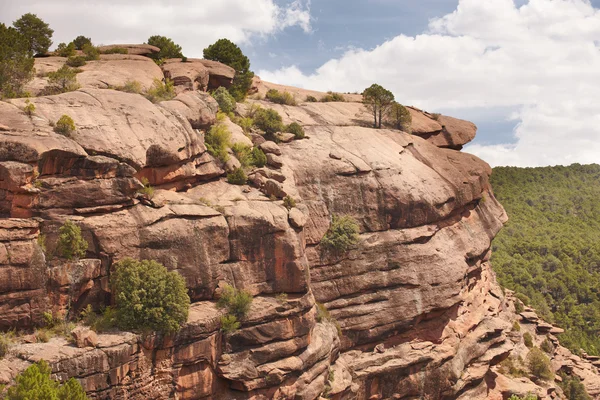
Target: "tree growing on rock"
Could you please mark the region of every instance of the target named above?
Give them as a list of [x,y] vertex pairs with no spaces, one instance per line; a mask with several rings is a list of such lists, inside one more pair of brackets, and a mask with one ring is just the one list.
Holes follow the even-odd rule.
[[394,96],[392,92],[377,84],[373,84],[363,92],[363,103],[373,115],[374,119],[374,128],[381,128],[382,122],[382,116],[384,116],[394,101]]
[[23,94],[23,85],[33,78],[33,74],[34,60],[27,41],[19,31],[4,24],[0,24],[0,98],[7,98],[18,97]]
[[228,39],[221,39],[204,49],[203,54],[205,59],[210,60],[217,61],[227,65],[235,69],[236,73],[232,85],[229,89],[230,92],[237,101],[243,101],[251,87],[254,74],[250,69],[250,60],[244,55],[239,47]]
[[72,42],[77,50],[83,50],[84,46],[87,45],[92,45],[92,43],[91,38],[89,38],[85,37],[81,35],[77,37]]
[[180,274],[174,271],[169,271],[161,264],[153,260],[138,261],[130,258],[126,258],[118,263],[111,277],[111,283],[115,297],[116,313],[116,323],[120,329],[127,330],[154,331],[164,333],[172,333],[178,331],[187,320],[190,302],[184,279]]
[[393,102],[389,108],[387,115],[390,121],[396,129],[411,133],[411,126],[412,118],[410,113],[407,108],[397,102]]
[[46,361],[42,360],[33,364],[15,378],[16,384],[8,389],[6,400],[13,400],[40,399],[55,400],[87,400],[88,398],[80,383],[72,377],[62,385],[51,379],[51,369]]
[[87,240],[83,239],[80,227],[75,224],[71,220],[67,220],[59,229],[59,237],[57,245],[57,249],[60,255],[68,259],[77,258],[84,257],[88,246]]
[[13,23],[13,25],[16,29],[25,39],[28,45],[28,49],[33,55],[38,54],[46,54],[52,43],[51,39],[54,32],[49,26],[49,25],[32,13],[27,13]]
[[162,59],[177,58],[183,58],[182,50],[181,46],[176,44],[173,40],[164,36],[154,35],[149,38],[147,42],[150,45],[160,48],[160,52],[150,54],[149,57],[157,61]]
[[66,65],[63,65],[61,68],[54,72],[48,73],[48,80],[49,86],[45,88],[45,94],[55,94],[64,93],[76,90],[80,87],[76,80],[77,70],[70,68]]

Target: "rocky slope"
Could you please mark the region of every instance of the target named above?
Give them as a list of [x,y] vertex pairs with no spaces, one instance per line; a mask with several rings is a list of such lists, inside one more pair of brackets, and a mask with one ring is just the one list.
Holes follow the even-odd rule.
[[[346,103],[303,103],[306,94],[323,94],[256,81],[254,91],[264,94],[270,87],[288,90],[296,96],[299,106],[284,106],[253,99],[237,107],[242,116],[253,103],[278,110],[286,123],[298,122],[306,128],[307,138],[277,145],[254,135],[246,137],[238,126],[227,120],[234,141],[260,145],[268,154],[269,166],[252,172],[250,186],[230,186],[223,177],[227,167],[207,153],[202,132],[215,123],[217,104],[202,90],[230,84],[233,73],[227,66],[196,60],[181,64],[172,59],[160,68],[140,55],[112,55],[88,64],[78,78],[83,87],[75,92],[31,99],[37,110],[31,118],[23,113],[24,100],[0,102],[0,217],[0,284],[0,328],[30,329],[43,323],[43,312],[64,313],[74,319],[88,303],[97,308],[110,302],[108,279],[114,263],[125,257],[155,259],[184,276],[193,302],[187,324],[173,337],[144,336],[128,333],[101,334],[78,347],[57,336],[46,343],[18,343],[0,363],[0,383],[7,383],[30,363],[40,359],[49,361],[57,378],[77,377],[92,398],[139,399],[315,399],[321,396],[338,399],[503,399],[515,394],[537,393],[540,398],[562,398],[558,385],[504,375],[499,364],[509,356],[527,355],[521,333],[530,331],[538,344],[548,335],[555,343],[557,330],[538,320],[532,310],[517,316],[512,295],[499,289],[489,263],[491,241],[507,219],[489,184],[490,167],[484,162],[458,150],[475,136],[475,126],[468,122],[411,109],[413,135],[394,130],[369,128],[370,118],[356,95],[348,95]],[[225,282],[254,295],[251,311],[238,332],[221,334],[215,301]],[[342,257],[324,256],[320,243],[333,214],[353,216],[361,226],[360,244]],[[559,346],[552,357],[554,369],[579,376],[592,396],[600,396],[598,361],[578,358]],[[80,225],[89,244],[86,258],[68,263],[54,256],[58,228],[68,218]],[[134,75],[147,88],[154,78],[171,77],[180,92],[174,100],[153,104],[141,96],[112,90]],[[71,115],[79,129],[70,138],[54,133],[50,124],[64,114]],[[157,189],[151,200],[137,193],[144,177]],[[51,58],[37,61],[57,70],[65,59]],[[288,194],[297,200],[297,206],[288,211],[280,200]],[[331,311],[327,319],[318,313],[317,301]],[[513,321],[522,320],[522,332],[512,332]]]

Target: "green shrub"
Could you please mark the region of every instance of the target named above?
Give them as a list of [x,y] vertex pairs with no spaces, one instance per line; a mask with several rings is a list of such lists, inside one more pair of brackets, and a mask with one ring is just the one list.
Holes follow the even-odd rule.
[[261,108],[256,111],[254,115],[254,123],[257,128],[261,130],[266,134],[271,136],[278,132],[284,131],[284,126],[281,117],[278,112],[272,109],[263,109]]
[[266,94],[266,99],[274,103],[278,104],[282,104],[294,106],[297,104],[292,94],[286,91],[280,92],[275,89],[270,89]]
[[228,313],[240,320],[245,318],[250,309],[253,299],[252,295],[248,292],[243,290],[238,290],[227,284],[223,288],[222,293],[217,303],[217,307],[224,309],[227,309]]
[[512,329],[512,331],[516,332],[520,332],[521,328],[519,323],[518,321],[514,321]]
[[267,158],[265,153],[259,148],[255,146],[252,150],[252,165],[257,166],[255,167],[261,168],[265,166],[267,162]]
[[305,137],[305,133],[303,127],[299,124],[295,122],[294,121],[285,128],[285,132],[292,133],[296,139],[301,139]]
[[72,377],[62,385],[51,379],[51,369],[45,360],[40,360],[15,377],[15,385],[9,388],[7,394],[6,400],[26,400],[30,399],[49,400],[87,400],[88,398],[80,383]]
[[529,394],[522,398],[518,396],[513,394],[512,396],[507,399],[510,400],[538,400],[538,399],[537,395],[535,395]]
[[239,47],[228,39],[220,39],[203,50],[203,57],[208,60],[218,61],[231,67],[236,71],[234,79],[229,91],[237,101],[243,101],[252,85],[252,81],[254,74],[250,69],[250,62],[247,56],[244,55]]
[[532,335],[528,332],[526,332],[523,336],[525,346],[529,348],[532,348],[533,346],[533,340]]
[[146,92],[146,98],[154,103],[170,100],[174,98],[176,94],[175,93],[174,84],[172,80],[166,79],[164,83],[155,77],[152,87]]
[[522,377],[527,376],[527,372],[523,369],[522,360],[519,356],[518,360],[510,356],[500,363],[499,367],[499,372],[505,375],[516,377]]
[[283,200],[283,206],[289,210],[297,205],[295,199],[288,195]]
[[333,215],[331,226],[324,236],[321,241],[321,245],[324,249],[338,253],[343,253],[345,252],[358,243],[360,229],[358,223],[351,216],[341,216]]
[[59,236],[57,244],[57,250],[61,256],[68,259],[84,257],[88,247],[88,243],[82,236],[80,227],[74,224],[71,220],[67,220],[59,229]]
[[27,115],[31,117],[34,113],[36,109],[35,105],[33,103],[32,104],[28,98],[25,102],[25,105],[23,110],[25,113]]
[[514,302],[515,312],[518,313],[518,314],[523,312],[524,310],[524,308],[523,303],[519,300],[517,300]]
[[247,182],[247,176],[242,168],[236,168],[235,170],[227,175],[227,179],[228,183],[236,185],[245,185]]
[[432,119],[438,121],[441,115],[442,114],[436,113],[432,113],[431,116]]
[[76,129],[75,123],[71,117],[67,115],[62,115],[56,123],[54,127],[55,132],[66,136],[70,136]]
[[48,80],[49,86],[43,90],[48,94],[55,94],[64,93],[72,91],[79,89],[80,86],[77,82],[76,76],[78,71],[74,69],[70,68],[66,65],[63,65],[61,68],[54,72],[48,73]]
[[568,400],[591,400],[591,398],[588,394],[584,386],[581,382],[577,376],[571,376],[561,373],[562,382],[559,383],[559,385]]
[[89,303],[86,308],[82,310],[80,316],[83,323],[88,326],[93,330],[97,332],[104,332],[110,330],[116,326],[116,314],[114,308],[110,307],[107,307],[102,310],[101,314],[97,314]]
[[546,353],[551,354],[553,354],[555,349],[555,348],[552,342],[547,338],[545,338],[545,340],[541,343],[540,348],[540,349]]
[[72,67],[80,67],[86,65],[86,58],[83,56],[72,56],[67,59],[66,64],[67,66]]
[[83,52],[85,56],[85,59],[88,61],[98,60],[100,57],[100,52],[97,47],[94,46],[90,44],[85,44],[82,49]]
[[30,50],[30,44],[27,38],[18,31],[18,30],[0,23],[0,98],[8,98],[25,97],[23,91],[24,85],[34,77],[34,59]]
[[316,97],[309,95],[308,95],[305,100],[307,102],[318,102],[318,99]]
[[80,35],[75,38],[72,42],[77,50],[83,50],[87,44],[87,46],[93,45],[92,44],[91,38],[83,37],[85,36]]
[[40,329],[36,330],[34,335],[36,339],[37,342],[42,343],[48,343],[51,338],[52,338],[51,332],[47,329],[43,328],[44,329]]
[[221,330],[226,333],[230,333],[235,331],[239,329],[241,326],[240,322],[238,321],[236,316],[228,314],[226,315],[221,316],[220,320],[221,324]]
[[128,54],[129,52],[127,48],[121,47],[110,47],[112,48],[105,49],[101,51],[101,54]]
[[76,51],[75,46],[73,42],[69,43],[70,44],[61,43],[57,46],[56,53],[58,56],[63,57],[70,57],[75,55]]
[[317,313],[316,317],[318,322],[323,322],[329,320],[331,320],[331,316],[329,311],[324,304],[317,302],[316,305],[317,309]]
[[411,123],[412,125],[412,117],[410,113],[407,108],[397,102],[393,102],[387,111],[387,116],[395,128],[402,131],[410,133],[412,132]]
[[231,149],[243,168],[249,167],[252,163],[252,147],[242,143],[238,142],[231,146]]
[[320,101],[323,102],[344,102],[346,101],[344,96],[338,93],[336,93],[329,91],[326,95],[322,97]]
[[181,57],[181,62],[184,62],[182,63],[188,62],[188,57],[184,56]]
[[152,199],[154,196],[154,189],[150,184],[147,178],[143,177],[140,182],[145,186],[137,192],[142,194],[148,198],[148,199]]
[[205,143],[207,150],[213,157],[217,158],[223,162],[226,162],[229,158],[227,151],[227,149],[230,145],[231,134],[225,125],[218,123],[211,127],[209,131],[205,135]]
[[129,93],[140,94],[142,93],[143,89],[142,90],[142,85],[139,81],[133,80],[129,80],[122,86],[118,86],[117,90]]
[[231,121],[241,127],[245,134],[248,134],[251,130],[251,129],[254,125],[254,121],[252,118],[248,117],[234,117]]
[[128,330],[155,331],[165,333],[172,333],[177,331],[187,320],[190,304],[190,300],[183,277],[175,271],[170,272],[161,264],[152,260],[137,261],[130,258],[126,258],[118,263],[111,277],[111,284],[114,294],[116,311],[115,318],[117,326],[121,329]]
[[225,87],[221,86],[216,90],[212,93],[212,97],[216,100],[219,106],[219,110],[227,114],[232,113],[236,108],[236,102],[235,98],[231,95]]
[[550,360],[547,355],[537,348],[532,348],[527,356],[527,365],[530,373],[540,379],[546,380],[550,380],[554,378],[554,375],[551,368]]

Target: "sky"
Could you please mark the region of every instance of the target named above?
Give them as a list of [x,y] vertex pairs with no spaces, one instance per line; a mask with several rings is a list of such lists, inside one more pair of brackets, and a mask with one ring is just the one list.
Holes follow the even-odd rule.
[[253,70],[267,81],[319,90],[358,92],[376,82],[392,91],[400,103],[473,121],[479,128],[476,139],[464,149],[482,158],[492,165],[539,166],[578,163],[600,163],[600,0],[223,0],[207,2],[192,0],[0,0],[0,21],[9,24],[27,12],[35,13],[55,29],[54,44],[68,42],[80,34],[91,37],[95,44],[140,43],[155,34],[168,36],[181,45],[187,57],[201,57],[203,48],[224,36],[239,44],[251,61]]

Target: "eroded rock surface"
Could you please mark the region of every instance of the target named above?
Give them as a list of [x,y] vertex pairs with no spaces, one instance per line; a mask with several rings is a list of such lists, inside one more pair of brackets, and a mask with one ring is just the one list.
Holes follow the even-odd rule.
[[[507,219],[489,184],[490,167],[483,161],[455,150],[473,138],[476,129],[470,123],[411,109],[414,136],[397,130],[370,128],[370,117],[354,94],[343,103],[302,103],[294,107],[251,101],[278,110],[286,123],[297,122],[304,126],[307,138],[276,145],[253,133],[253,142],[227,120],[236,143],[257,144],[267,153],[269,166],[249,171],[249,185],[236,186],[226,183],[225,165],[207,153],[203,134],[215,122],[216,104],[207,94],[195,90],[193,60],[188,72],[166,66],[164,71],[190,79],[193,84],[171,101],[153,104],[138,95],[88,87],[68,94],[32,99],[37,111],[31,118],[22,113],[23,99],[0,103],[0,215],[7,218],[0,220],[0,328],[30,328],[42,325],[44,311],[75,317],[88,305],[97,308],[110,302],[109,276],[116,262],[124,258],[154,259],[184,276],[192,302],[188,322],[175,336],[145,336],[121,332],[94,334],[80,327],[74,333],[75,345],[56,337],[45,343],[20,343],[11,347],[8,356],[0,362],[0,383],[8,383],[32,362],[45,358],[58,379],[78,378],[92,399],[317,399],[323,396],[338,399],[506,399],[512,394],[537,393],[541,399],[563,396],[558,384],[508,376],[499,364],[510,356],[526,356],[521,333],[531,332],[538,346],[546,337],[557,345],[552,360],[554,370],[578,376],[592,396],[600,396],[597,360],[574,357],[555,339],[560,329],[542,322],[532,310],[518,316],[511,293],[500,291],[489,263],[491,241]],[[216,299],[225,282],[254,295],[251,310],[238,331],[221,333]],[[319,244],[330,226],[332,215],[350,215],[360,224],[360,242],[345,254],[331,254]],[[66,261],[55,250],[59,228],[67,218],[79,225],[88,244],[85,259]],[[54,133],[50,124],[64,114],[72,115],[78,129],[68,137]],[[208,88],[230,78],[231,72],[200,62],[209,72]],[[256,80],[256,91],[282,87]],[[292,196],[297,204],[288,210],[281,199]],[[152,194],[140,193],[143,181],[155,188]],[[296,96],[319,93],[288,89]],[[524,330],[520,333],[511,330],[517,319]],[[241,114],[249,105],[238,105]]]

